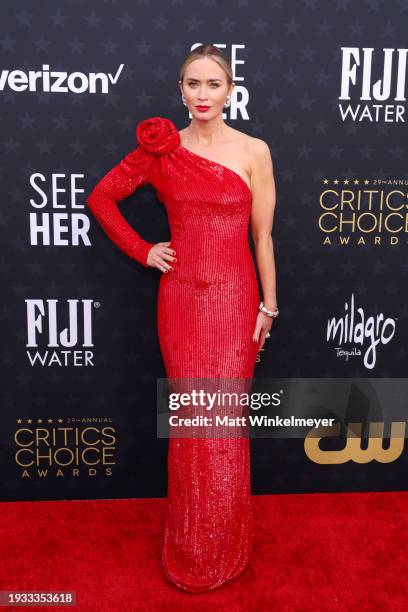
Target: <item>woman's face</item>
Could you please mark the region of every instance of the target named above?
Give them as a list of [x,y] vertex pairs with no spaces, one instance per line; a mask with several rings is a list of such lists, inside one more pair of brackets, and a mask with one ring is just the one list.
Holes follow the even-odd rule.
[[[183,82],[180,86],[181,92],[185,96],[187,106],[193,117],[203,120],[209,120],[222,113],[226,98],[232,92],[234,85],[229,86],[227,80],[227,75],[219,64],[207,56],[193,61],[187,67],[184,76]],[[208,110],[197,108],[201,107],[208,107]]]

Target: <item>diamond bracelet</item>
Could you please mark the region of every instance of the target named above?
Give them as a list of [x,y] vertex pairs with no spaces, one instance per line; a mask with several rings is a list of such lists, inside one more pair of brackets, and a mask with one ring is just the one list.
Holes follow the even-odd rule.
[[259,312],[260,311],[267,316],[272,318],[276,318],[278,316],[279,312],[278,308],[275,308],[277,309],[273,311],[269,310],[265,307],[263,302],[260,302],[259,308]]

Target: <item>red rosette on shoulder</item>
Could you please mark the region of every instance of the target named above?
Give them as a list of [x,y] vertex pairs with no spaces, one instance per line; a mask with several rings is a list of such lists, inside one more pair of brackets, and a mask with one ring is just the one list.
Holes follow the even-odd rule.
[[161,117],[152,117],[142,121],[137,125],[136,132],[136,137],[139,144],[144,150],[154,156],[161,156],[169,153],[177,147],[180,143],[180,137],[177,129],[173,122],[169,119]]

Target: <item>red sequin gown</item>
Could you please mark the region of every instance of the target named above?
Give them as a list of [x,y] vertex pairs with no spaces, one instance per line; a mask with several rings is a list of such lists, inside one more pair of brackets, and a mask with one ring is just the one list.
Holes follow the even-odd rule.
[[[146,241],[128,224],[118,209],[118,202],[132,194],[139,186],[150,183],[166,207],[171,234],[171,246],[176,251],[177,263],[171,263],[175,271],[162,274],[159,285],[157,318],[159,342],[168,378],[251,379],[259,345],[252,342],[260,298],[255,268],[248,242],[248,234],[252,197],[248,184],[235,171],[190,151],[181,145],[179,132],[170,119],[153,117],[139,122],[136,131],[138,146],[103,177],[87,198],[88,206],[109,237],[131,258],[146,266],[148,253],[153,244]],[[168,508],[162,548],[162,562],[166,576],[180,588],[192,592],[206,591],[217,587],[241,574],[247,565],[251,552],[253,533],[250,481],[249,437],[232,437],[227,435],[223,438],[170,438],[168,454]]]

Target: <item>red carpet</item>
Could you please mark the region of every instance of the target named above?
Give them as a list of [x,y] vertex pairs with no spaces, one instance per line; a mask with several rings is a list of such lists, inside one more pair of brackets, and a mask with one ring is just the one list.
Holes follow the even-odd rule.
[[[0,530],[1,590],[71,590],[77,592],[77,606],[69,609],[100,612],[167,611],[176,612],[180,610],[199,611],[300,611],[406,611],[408,607],[408,492],[386,493],[317,494],[254,496],[256,538],[251,564],[239,578],[212,592],[197,595],[181,592],[162,576],[160,561],[160,546],[166,501],[162,499],[35,502],[0,502],[1,524]],[[37,610],[57,609],[48,607],[6,609]]]

